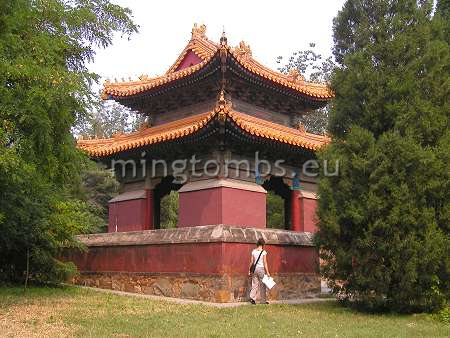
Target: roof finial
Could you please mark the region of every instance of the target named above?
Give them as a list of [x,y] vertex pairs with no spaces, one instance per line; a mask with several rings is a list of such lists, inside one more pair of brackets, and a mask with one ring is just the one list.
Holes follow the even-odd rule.
[[220,39],[220,43],[222,46],[227,45],[227,38],[225,34],[225,28],[223,25],[223,30],[222,35]]
[[206,36],[206,26],[203,24],[199,26],[198,27],[197,23],[194,23],[194,25],[192,29],[192,37],[193,39],[198,38],[205,38]]

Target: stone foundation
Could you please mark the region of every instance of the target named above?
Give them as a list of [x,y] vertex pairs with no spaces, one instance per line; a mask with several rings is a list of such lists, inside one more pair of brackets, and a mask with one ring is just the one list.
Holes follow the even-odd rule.
[[[219,303],[247,301],[251,284],[250,278],[246,276],[234,276],[171,274],[133,273],[113,273],[83,273],[74,278],[73,283],[79,285],[129,292],[169,297],[200,300]],[[295,274],[277,274],[273,276],[277,284],[268,294],[268,300],[294,299],[303,298],[320,293],[320,279],[317,274],[297,273]]]

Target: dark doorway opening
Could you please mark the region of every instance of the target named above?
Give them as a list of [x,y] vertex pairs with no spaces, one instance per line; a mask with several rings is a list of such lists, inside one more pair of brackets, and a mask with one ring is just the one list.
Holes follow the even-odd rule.
[[159,184],[157,184],[154,190],[154,223],[155,229],[160,229],[177,227],[176,226],[178,219],[178,191],[182,186],[182,184],[174,183],[174,176],[165,176]]
[[267,228],[290,229],[290,221],[291,193],[289,186],[283,182],[283,177],[272,176],[263,183],[263,188],[267,190],[267,214],[266,218]]

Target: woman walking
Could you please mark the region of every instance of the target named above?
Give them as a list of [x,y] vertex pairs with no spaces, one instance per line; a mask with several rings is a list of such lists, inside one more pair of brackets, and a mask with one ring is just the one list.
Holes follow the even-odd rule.
[[256,296],[259,287],[260,293],[260,301],[264,304],[269,304],[266,300],[266,287],[262,281],[264,275],[270,276],[266,259],[267,253],[264,249],[265,242],[262,238],[257,241],[256,245],[257,247],[252,251],[251,256],[249,271],[249,276],[252,276],[252,285],[250,295],[250,300],[251,304],[256,305]]

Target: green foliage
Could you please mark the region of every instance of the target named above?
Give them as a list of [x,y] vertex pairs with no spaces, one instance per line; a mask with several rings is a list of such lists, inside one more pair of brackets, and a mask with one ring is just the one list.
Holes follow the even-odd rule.
[[281,196],[277,195],[272,191],[269,190],[267,194],[267,212],[266,210],[267,218],[267,227],[272,228],[285,229],[285,217],[284,200]]
[[93,101],[90,85],[97,80],[97,75],[88,71],[85,64],[93,59],[95,47],[105,47],[110,44],[114,31],[129,35],[137,29],[130,19],[130,11],[103,0],[88,1],[84,0],[67,1],[53,0],[5,0],[0,3],[0,209],[0,220],[2,235],[0,239],[0,280],[21,280],[24,274],[28,252],[30,256],[30,271],[34,277],[47,280],[58,279],[73,270],[73,266],[57,262],[62,246],[78,246],[73,235],[85,232],[100,224],[100,219],[92,212],[90,204],[79,199],[74,193],[81,181],[80,173],[85,157],[76,149],[71,130],[78,116],[85,115]]
[[447,120],[450,109],[449,84],[448,78],[450,59],[442,20],[432,20],[430,16],[432,1],[424,1],[423,6],[418,6],[415,1],[364,1],[347,1],[343,9],[336,18],[334,22],[335,55],[342,67],[336,70],[332,83],[336,96],[330,122],[331,131],[335,136],[343,137],[353,123],[372,131],[377,138],[385,131],[391,129],[397,130],[403,135],[410,134],[423,145],[434,145],[448,126]]
[[432,315],[438,320],[445,323],[450,324],[450,309],[449,307],[445,307],[437,313]]
[[[61,229],[58,238],[56,238],[59,246],[67,248],[71,247],[73,242],[71,239],[74,234],[86,233],[87,231],[92,232],[100,228],[104,223],[103,219],[96,215],[89,203],[84,201],[71,199],[73,200],[67,200],[57,201],[54,206],[55,211],[50,215],[49,220],[50,224],[55,227]],[[75,246],[78,247],[78,242],[74,242]]]
[[[296,70],[311,82],[320,83],[325,83],[330,81],[333,71],[336,66],[331,56],[323,60],[322,55],[317,53],[315,49],[317,44],[310,42],[309,47],[310,49],[293,52],[289,58],[287,64],[277,69],[282,73],[287,74],[292,70]],[[277,59],[277,63],[281,63],[284,57],[280,56]]]
[[118,194],[119,184],[111,171],[105,169],[103,165],[89,161],[86,162],[81,175],[81,183],[74,192],[74,195],[86,202],[89,208],[90,213],[99,218],[101,224],[95,228],[90,231],[92,232],[106,232],[107,230],[109,206],[108,202]]
[[442,20],[430,16],[431,2],[423,1],[419,5],[414,1],[358,1],[348,0],[334,22],[335,55],[341,67],[334,74],[332,85],[336,93],[331,114],[330,128],[333,134],[333,143],[319,155],[322,160],[339,160],[339,176],[321,178],[319,188],[319,231],[315,240],[321,248],[324,261],[323,273],[337,294],[343,299],[370,311],[391,310],[403,312],[436,310],[443,307],[450,296],[450,176],[449,85],[450,50],[441,32]]
[[96,104],[94,109],[86,115],[80,116],[74,129],[75,134],[85,137],[107,138],[111,137],[116,133],[126,133],[138,130],[141,125],[146,122],[146,117],[143,115],[137,114],[133,112],[128,108],[114,101],[101,101]]
[[160,216],[160,228],[163,229],[176,228],[178,220],[179,198],[179,193],[176,191],[172,191],[161,199]]
[[400,311],[417,311],[423,309],[433,309],[441,307],[448,291],[448,273],[442,263],[448,255],[448,229],[440,228],[435,205],[445,194],[437,184],[446,175],[432,151],[422,148],[411,139],[387,132],[377,141],[369,131],[356,127],[349,133],[344,143],[331,145],[322,155],[323,159],[340,159],[340,176],[322,179],[320,185],[320,219],[318,241],[324,251],[323,256],[328,263],[324,268],[325,276],[332,280],[331,285],[344,296],[355,297],[366,309],[375,310],[390,308]]
[[30,271],[33,276],[43,279],[53,281],[71,266],[54,259],[61,253],[61,247],[79,247],[79,243],[74,239],[74,235],[87,232],[92,225],[98,224],[98,219],[88,212],[87,204],[83,201],[63,196],[61,192],[55,192],[52,185],[37,171],[35,167],[22,159],[11,149],[0,148],[0,193],[2,220],[1,226],[2,234],[0,238],[0,268],[2,280],[14,280],[21,279],[26,268],[26,253],[30,253]]
[[[327,83],[330,81],[333,71],[336,66],[331,56],[323,60],[323,56],[315,51],[316,45],[314,42],[309,44],[310,49],[296,51],[291,55],[284,66],[277,68],[280,72],[287,74],[292,70],[296,70],[310,82],[323,83]],[[299,117],[299,122],[303,123],[307,131],[316,134],[322,134],[326,133],[328,127],[329,113],[329,106],[310,112]],[[277,59],[277,63],[283,62],[283,57],[279,56]]]

